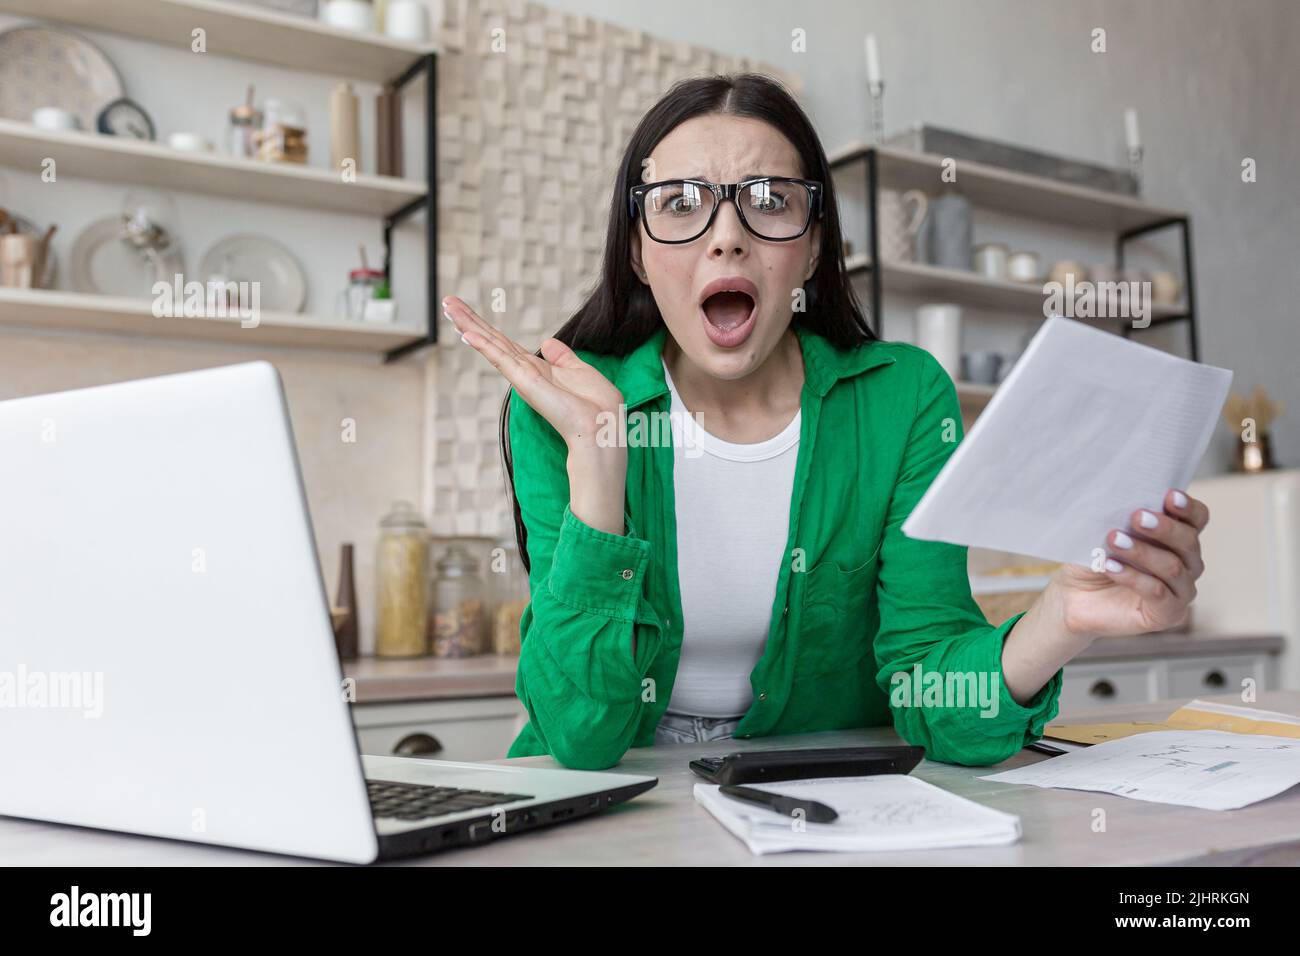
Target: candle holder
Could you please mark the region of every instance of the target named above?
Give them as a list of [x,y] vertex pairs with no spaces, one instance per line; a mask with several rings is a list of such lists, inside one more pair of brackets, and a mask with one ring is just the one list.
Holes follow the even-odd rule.
[[881,145],[884,139],[883,108],[883,93],[885,84],[883,80],[868,83],[871,105],[871,141],[873,145]]
[[1143,190],[1142,171],[1143,149],[1140,145],[1138,146],[1130,146],[1128,150],[1129,170],[1135,181],[1138,193],[1140,196]]

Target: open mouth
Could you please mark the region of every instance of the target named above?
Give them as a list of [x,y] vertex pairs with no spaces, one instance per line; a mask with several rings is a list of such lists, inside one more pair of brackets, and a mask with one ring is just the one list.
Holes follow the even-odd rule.
[[[757,302],[754,293],[747,289],[735,288],[721,288],[704,297],[700,306],[706,334],[715,345],[726,348],[734,348],[746,340],[754,328],[757,312]],[[744,283],[752,288],[752,283]]]

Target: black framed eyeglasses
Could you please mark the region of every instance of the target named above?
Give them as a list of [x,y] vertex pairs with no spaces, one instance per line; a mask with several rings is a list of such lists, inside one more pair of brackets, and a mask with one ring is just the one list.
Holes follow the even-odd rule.
[[730,184],[719,184],[693,179],[667,180],[633,186],[629,191],[629,214],[633,218],[640,214],[648,235],[656,242],[673,244],[691,242],[708,231],[723,203],[728,200],[734,201],[742,225],[757,238],[779,242],[797,239],[805,233],[813,219],[821,216],[823,189],[821,182],[785,177],[761,177]]

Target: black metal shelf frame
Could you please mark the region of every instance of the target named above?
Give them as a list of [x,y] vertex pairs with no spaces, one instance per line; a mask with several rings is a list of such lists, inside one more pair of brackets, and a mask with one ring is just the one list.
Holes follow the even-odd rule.
[[385,352],[384,363],[390,363],[414,351],[436,343],[438,326],[435,317],[439,308],[437,284],[437,55],[431,52],[422,56],[388,86],[400,94],[414,78],[423,73],[426,79],[425,106],[425,170],[427,191],[425,195],[412,201],[385,217],[383,225],[384,257],[384,275],[392,289],[392,234],[395,227],[420,209],[425,210],[427,307],[425,336]]
[[[1150,233],[1174,227],[1180,228],[1187,309],[1183,312],[1151,320],[1150,327],[1177,322],[1187,322],[1189,351],[1192,361],[1199,361],[1199,347],[1196,326],[1195,268],[1193,259],[1190,218],[1185,215],[1160,220],[1119,232],[1116,242],[1117,265],[1123,269],[1126,246],[1129,242]],[[871,275],[870,312],[869,322],[875,332],[880,334],[883,287],[883,272],[875,266],[879,262],[878,211],[879,168],[877,148],[869,147],[865,151],[828,162],[831,171],[865,160],[868,214],[867,264],[851,271],[869,271]],[[1135,328],[1130,321],[1119,324],[1119,334],[1127,338]]]

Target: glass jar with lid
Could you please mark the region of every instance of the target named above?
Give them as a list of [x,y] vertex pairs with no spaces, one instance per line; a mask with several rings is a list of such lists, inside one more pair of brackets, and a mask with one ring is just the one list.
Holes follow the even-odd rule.
[[426,585],[427,573],[428,537],[425,523],[409,502],[399,500],[381,521],[376,563],[377,611],[375,654],[380,657],[413,657],[427,655],[428,649]]
[[272,98],[266,100],[263,111],[261,131],[256,136],[257,148],[256,159],[269,162],[284,162],[306,164],[308,157],[306,113],[302,106],[294,101]]
[[436,565],[436,576],[432,582],[429,627],[433,653],[436,657],[463,657],[481,654],[487,650],[487,608],[485,583],[481,575],[478,562],[465,546],[459,543],[451,543]]
[[367,303],[381,296],[386,285],[386,277],[384,271],[367,268],[349,270],[349,283],[340,295],[338,305],[338,311],[347,321],[361,322],[365,320]]
[[501,655],[519,655],[521,648],[520,623],[529,599],[528,575],[520,559],[517,544],[512,534],[499,539],[492,551],[490,584],[489,588],[492,608],[491,652]]

